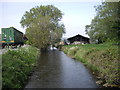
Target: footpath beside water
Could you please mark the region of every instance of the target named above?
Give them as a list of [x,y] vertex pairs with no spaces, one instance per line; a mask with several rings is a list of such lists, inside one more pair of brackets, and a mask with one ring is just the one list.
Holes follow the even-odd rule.
[[49,51],[41,53],[41,55],[38,61],[38,65],[35,71],[32,75],[30,79],[25,87],[26,88],[98,88],[100,87],[96,85],[95,80],[92,75],[86,67],[81,63],[80,62],[73,59],[72,59],[65,54],[61,51],[56,50],[54,51]]

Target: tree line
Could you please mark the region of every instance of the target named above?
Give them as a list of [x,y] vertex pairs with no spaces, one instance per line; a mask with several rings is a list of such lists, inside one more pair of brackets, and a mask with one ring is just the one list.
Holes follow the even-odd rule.
[[92,42],[97,43],[111,42],[115,43],[119,43],[120,41],[119,42],[120,30],[120,2],[102,2],[102,4],[97,6],[95,6],[96,14],[96,16],[92,20],[90,25],[86,25],[85,28],[86,34],[88,34],[92,41]]
[[[20,22],[22,27],[26,29],[26,35],[28,39],[28,43],[38,48],[45,48],[50,45],[54,45],[55,43],[59,42],[62,36],[65,32],[65,27],[63,23],[61,21],[63,13],[57,8],[56,7],[52,5],[48,5],[44,6],[40,5],[42,6],[37,6],[33,8],[28,11],[26,11],[22,18]],[[96,15],[92,20],[90,25],[86,25],[85,27],[85,31],[87,35],[88,34],[92,42],[97,43],[112,42],[116,43],[120,42],[119,40],[120,32],[120,2],[102,2],[102,4],[97,6],[95,6],[96,14]]]

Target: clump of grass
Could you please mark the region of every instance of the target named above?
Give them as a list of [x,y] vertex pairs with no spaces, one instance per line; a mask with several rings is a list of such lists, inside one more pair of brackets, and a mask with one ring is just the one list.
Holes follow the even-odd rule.
[[[76,46],[74,47],[66,47],[64,48],[64,52],[72,58],[76,58],[74,57],[76,53],[79,48]],[[68,50],[68,48],[69,48],[69,49]]]
[[6,52],[6,53],[2,55],[2,84],[3,88],[22,88],[25,82],[28,78],[28,76],[31,71],[36,64],[36,61],[38,57],[39,53],[39,52],[36,48],[29,46],[30,47],[23,48],[16,50],[10,50]]

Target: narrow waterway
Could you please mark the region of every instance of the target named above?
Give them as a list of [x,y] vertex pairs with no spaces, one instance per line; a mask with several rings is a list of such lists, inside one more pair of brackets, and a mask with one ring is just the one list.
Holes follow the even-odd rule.
[[38,68],[37,66],[36,70],[31,77],[28,83],[25,87],[26,88],[97,88],[98,86],[96,84],[94,79],[87,69],[85,68],[83,64],[80,63],[80,62],[70,58],[62,52],[57,50],[55,51],[50,51],[44,52],[42,53],[38,62]]

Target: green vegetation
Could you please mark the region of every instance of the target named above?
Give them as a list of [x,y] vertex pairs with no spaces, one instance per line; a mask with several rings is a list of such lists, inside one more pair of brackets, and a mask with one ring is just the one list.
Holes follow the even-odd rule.
[[[99,44],[100,45],[94,45],[96,44],[90,45],[81,46],[77,49],[80,49],[75,53],[74,57],[77,59],[82,60],[83,64],[84,63],[91,68],[92,68],[92,70],[97,72],[97,74],[100,78],[106,82],[107,83],[103,85],[106,86],[114,86],[118,85],[120,88],[120,82],[119,73],[120,71],[118,63],[119,64],[118,58],[119,59],[118,45],[120,44],[119,36],[120,32],[120,18],[119,16],[120,2],[102,2],[102,4],[100,5],[95,6],[96,12],[96,16],[92,20],[90,25],[86,25],[86,34],[88,34],[93,44],[94,43],[99,43]],[[105,44],[100,44],[100,43],[107,43]],[[70,52],[72,52],[71,50]]]
[[109,87],[107,86],[116,87],[114,86],[118,87],[120,84],[119,80],[120,81],[119,73],[120,71],[118,63],[119,64],[118,58],[119,60],[118,56],[119,52],[118,54],[118,46],[109,44],[87,44],[85,45],[73,45],[63,46],[62,49],[66,54],[73,58],[77,60],[79,60],[92,70],[93,74],[95,74],[99,79],[103,85],[104,86]]
[[63,34],[64,32],[65,34],[65,29],[64,24],[63,24],[60,22],[62,18],[62,14],[63,15],[61,11],[57,8],[52,5],[48,5],[44,6],[40,5],[42,6],[38,6],[34,8],[30,9],[30,11],[26,11],[22,18],[20,22],[22,26],[26,28],[26,37],[27,37],[29,41],[26,43],[33,45],[38,48],[45,48],[49,45],[53,45],[58,42],[59,42]]
[[17,50],[10,50],[6,52],[6,53],[2,55],[2,84],[3,88],[22,88],[26,81],[27,81],[28,77],[28,76],[32,70],[34,66],[36,66],[37,59],[39,54],[39,50],[36,48],[29,46],[27,47],[21,48]]
[[101,5],[95,6],[96,12],[96,16],[92,20],[90,25],[86,25],[86,30],[85,30],[86,32],[90,37],[93,42],[98,43],[102,43],[107,41],[112,42],[114,41],[115,44],[120,43],[119,41],[120,27],[120,18],[119,16],[120,2],[103,2]]

